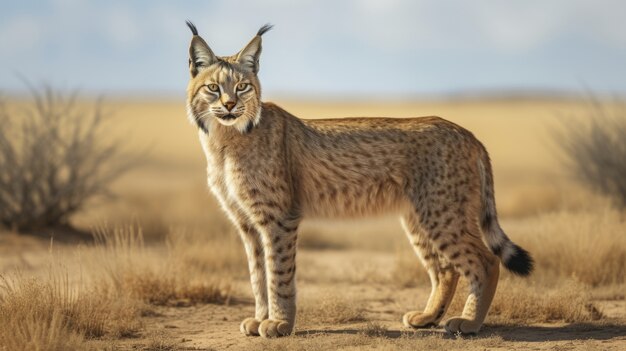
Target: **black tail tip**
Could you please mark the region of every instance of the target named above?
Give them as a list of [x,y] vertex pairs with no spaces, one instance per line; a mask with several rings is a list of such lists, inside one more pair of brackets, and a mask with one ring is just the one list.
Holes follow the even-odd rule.
[[198,34],[197,28],[195,26],[191,21],[187,20],[186,19],[186,23],[189,28],[194,36],[197,36]]
[[534,262],[532,258],[528,252],[522,248],[517,245],[514,245],[515,253],[508,258],[504,264],[507,269],[513,273],[520,276],[528,276],[533,270],[534,266]]

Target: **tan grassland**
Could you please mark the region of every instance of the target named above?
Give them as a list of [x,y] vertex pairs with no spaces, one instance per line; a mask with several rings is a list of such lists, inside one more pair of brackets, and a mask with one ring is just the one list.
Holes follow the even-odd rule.
[[[356,116],[414,116],[439,115],[470,129],[488,148],[494,165],[496,198],[501,224],[510,237],[533,254],[537,269],[528,280],[504,272],[483,331],[473,338],[445,334],[441,328],[412,330],[402,327],[401,318],[404,312],[425,306],[430,287],[427,275],[412,252],[396,218],[382,218],[341,221],[308,220],[303,224],[299,240],[298,271],[298,313],[295,336],[272,340],[244,337],[239,331],[239,321],[254,314],[244,251],[235,232],[223,215],[205,186],[205,164],[194,127],[187,122],[182,98],[176,101],[110,100],[106,107],[116,114],[112,136],[126,139],[129,150],[144,155],[136,168],[113,185],[115,198],[96,200],[74,219],[75,226],[94,233],[95,241],[80,244],[64,242],[62,233],[41,233],[40,237],[0,231],[0,350],[423,350],[483,350],[538,349],[573,350],[626,350],[626,214],[576,182],[563,166],[559,149],[551,132],[565,121],[588,112],[586,102],[554,99],[505,99],[422,102],[302,102],[278,99],[277,103],[301,118]],[[465,288],[462,283],[448,315],[461,311]]]

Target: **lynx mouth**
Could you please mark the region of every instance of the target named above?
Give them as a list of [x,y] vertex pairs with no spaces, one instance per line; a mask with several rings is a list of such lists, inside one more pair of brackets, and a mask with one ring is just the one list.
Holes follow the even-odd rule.
[[220,117],[220,116],[217,117],[223,120],[233,120],[237,118],[238,117],[232,114],[228,114]]

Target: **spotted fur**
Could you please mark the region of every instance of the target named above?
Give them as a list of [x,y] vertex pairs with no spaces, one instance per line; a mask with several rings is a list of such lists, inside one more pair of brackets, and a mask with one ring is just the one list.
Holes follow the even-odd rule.
[[188,116],[199,129],[199,137],[206,157],[209,186],[240,233],[248,258],[251,282],[256,304],[255,316],[242,321],[241,330],[245,335],[281,336],[290,334],[294,327],[296,308],[296,246],[298,225],[303,218],[359,217],[391,213],[399,213],[411,244],[430,275],[433,288],[424,312],[412,311],[403,316],[404,324],[413,328],[438,324],[445,314],[461,275],[469,281],[471,289],[462,315],[448,320],[444,325],[449,332],[475,333],[480,329],[496,289],[500,258],[506,267],[521,275],[531,273],[532,261],[527,253],[509,240],[497,222],[490,162],[486,149],[470,132],[455,124],[437,117],[407,118],[354,118],[305,120],[297,118],[274,104],[261,102],[261,90],[258,78],[261,37],[270,27],[263,27],[246,47],[233,56],[217,57],[198,35],[194,25],[189,24],[193,34],[190,49],[190,80],[187,91]]

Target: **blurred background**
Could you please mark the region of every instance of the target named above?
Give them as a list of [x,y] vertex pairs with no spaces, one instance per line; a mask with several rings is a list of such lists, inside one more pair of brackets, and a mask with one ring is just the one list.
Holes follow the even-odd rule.
[[526,93],[579,94],[584,86],[602,93],[625,93],[626,32],[622,22],[626,4],[618,0],[556,0],[547,2],[538,0],[506,2],[494,1],[473,1],[348,0],[339,2],[330,0],[208,1],[120,1],[42,0],[5,2],[0,5],[0,90],[19,93],[25,89],[16,72],[34,81],[46,81],[62,87],[77,87],[90,94],[113,96],[160,96],[183,97],[187,78],[187,49],[191,34],[183,22],[188,19],[196,24],[201,34],[219,56],[236,53],[265,22],[275,24],[274,30],[264,38],[261,77],[266,97],[381,99],[400,99],[465,95]]
[[[59,225],[84,230],[103,222],[122,223],[138,220],[154,237],[163,237],[172,225],[230,228],[205,187],[205,162],[193,127],[188,124],[184,109],[188,67],[188,46],[191,36],[184,20],[192,20],[217,55],[231,55],[241,49],[265,22],[276,26],[264,37],[260,76],[265,100],[272,100],[301,118],[360,116],[410,116],[439,115],[470,129],[487,147],[493,159],[499,210],[504,217],[522,218],[549,210],[580,206],[589,199],[579,191],[592,190],[626,204],[623,181],[622,152],[607,161],[603,157],[623,148],[623,104],[620,99],[626,92],[626,31],[621,30],[621,14],[626,13],[626,5],[619,1],[530,1],[506,3],[495,1],[297,1],[107,1],[52,0],[42,1],[3,2],[0,6],[0,91],[2,98],[4,151],[0,152],[4,173],[5,198],[1,203],[4,227],[20,231]],[[401,231],[395,220],[366,226],[376,231]],[[321,233],[343,227],[338,223],[319,223]]]

